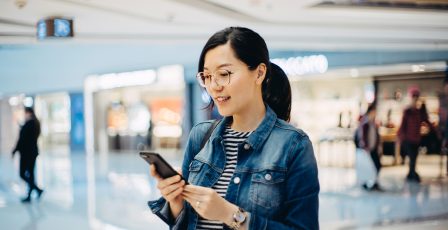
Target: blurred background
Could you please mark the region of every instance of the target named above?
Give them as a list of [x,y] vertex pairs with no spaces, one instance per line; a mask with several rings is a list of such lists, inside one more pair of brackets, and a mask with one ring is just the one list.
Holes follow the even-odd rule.
[[[437,129],[443,128],[447,113],[443,81],[447,76],[448,44],[448,0],[227,0],[0,0],[0,222],[3,229],[169,229],[146,207],[146,201],[159,197],[146,163],[138,157],[138,150],[153,149],[159,152],[175,166],[180,166],[188,133],[193,125],[204,120],[218,118],[217,112],[204,109],[210,99],[196,82],[197,63],[202,46],[213,33],[229,26],[244,26],[255,30],[266,40],[273,62],[279,64],[288,75],[292,89],[291,124],[307,132],[313,143],[320,172],[320,223],[322,229],[448,229],[448,188],[446,152],[442,151],[441,140],[424,133],[417,169],[422,179],[420,183],[406,182],[407,162],[401,165],[400,149],[396,140],[404,109],[410,104],[409,89],[417,87],[426,106],[430,121]],[[363,191],[357,179],[355,147],[353,137],[359,118],[374,100],[377,104],[376,122],[380,127],[383,167],[379,180],[384,192]],[[46,190],[41,201],[23,205],[20,200],[27,188],[18,175],[19,160],[10,157],[24,120],[23,111],[25,106],[34,108],[42,126],[36,170],[36,183]]]

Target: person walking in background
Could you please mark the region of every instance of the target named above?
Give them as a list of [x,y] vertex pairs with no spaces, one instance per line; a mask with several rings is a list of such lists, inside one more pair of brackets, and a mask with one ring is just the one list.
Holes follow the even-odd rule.
[[409,90],[410,95],[412,100],[411,105],[404,110],[401,125],[399,129],[398,134],[399,139],[402,144],[403,151],[409,158],[409,172],[407,176],[407,180],[416,182],[420,182],[420,177],[416,170],[417,159],[418,155],[418,151],[421,140],[421,126],[424,121],[431,126],[431,124],[428,119],[428,115],[425,111],[418,107],[420,98],[420,91],[415,87]]
[[[211,121],[202,122],[193,127],[189,137],[182,166],[182,176],[188,180],[189,185],[178,176],[167,178],[160,177],[155,166],[151,164],[151,175],[157,179],[162,198],[148,203],[153,212],[168,224],[171,229],[277,229],[319,229],[318,214],[320,188],[318,178],[318,170],[311,142],[305,133],[289,124],[291,107],[291,90],[288,78],[282,69],[270,61],[269,54],[265,41],[259,34],[247,28],[237,27],[229,27],[214,34],[207,42],[200,55],[197,78],[199,84],[206,89],[212,100],[210,106],[216,105],[219,112],[222,117],[214,130]],[[209,130],[213,130],[209,138],[205,138]],[[202,149],[201,144],[204,139],[208,140]]]
[[[442,136],[442,142],[441,147],[442,153],[440,154],[448,155],[448,67],[446,71],[446,76],[443,82],[443,92],[439,100],[440,107],[439,114],[440,132]],[[448,157],[447,155],[446,170],[446,175],[448,175]]]
[[381,167],[380,157],[379,155],[380,139],[378,130],[378,126],[375,122],[376,116],[376,104],[371,104],[368,108],[360,123],[359,135],[359,148],[363,149],[370,154],[370,156],[375,166],[376,171],[377,175],[375,182],[372,184],[365,183],[362,185],[364,189],[369,190],[381,190],[381,189],[378,183],[378,177]]
[[40,122],[36,117],[33,109],[26,106],[25,111],[25,124],[21,127],[20,134],[18,141],[15,148],[12,152],[12,158],[16,152],[20,152],[20,177],[27,183],[28,187],[28,193],[27,197],[23,198],[21,202],[31,202],[31,194],[34,189],[37,193],[37,198],[39,199],[44,191],[35,184],[34,171],[35,167],[36,159],[38,155],[38,150],[37,141],[40,134]]

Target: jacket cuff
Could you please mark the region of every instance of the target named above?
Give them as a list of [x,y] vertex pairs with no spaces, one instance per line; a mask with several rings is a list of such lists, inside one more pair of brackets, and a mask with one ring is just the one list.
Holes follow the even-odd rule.
[[171,227],[172,230],[185,230],[186,228],[183,223],[185,222],[183,221],[186,217],[185,205],[184,203],[184,207],[178,216],[174,221],[174,225],[172,226]]
[[172,224],[173,226],[174,222],[173,218],[171,214],[170,208],[168,203],[163,197],[157,200],[149,201],[147,203],[152,212],[160,218],[166,223],[171,226]]
[[185,208],[183,209],[182,210],[176,219],[174,219],[171,213],[171,210],[168,202],[162,197],[160,199],[152,201],[148,201],[148,205],[152,212],[160,218],[167,224],[171,227],[169,228],[174,230],[178,229],[182,229],[181,224],[182,221],[185,217],[186,213]]

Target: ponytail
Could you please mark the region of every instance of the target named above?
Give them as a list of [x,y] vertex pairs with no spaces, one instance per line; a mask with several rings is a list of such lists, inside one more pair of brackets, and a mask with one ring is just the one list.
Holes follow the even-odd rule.
[[262,91],[263,101],[276,113],[277,117],[288,122],[290,121],[291,103],[291,89],[289,81],[285,72],[277,65],[271,62],[270,63],[270,69],[268,66],[268,71],[265,79],[262,85]]

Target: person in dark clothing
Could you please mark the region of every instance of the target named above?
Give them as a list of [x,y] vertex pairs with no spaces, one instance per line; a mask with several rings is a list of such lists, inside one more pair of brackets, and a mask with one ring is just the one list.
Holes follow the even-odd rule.
[[[447,68],[446,76],[443,82],[443,93],[441,96],[439,100],[440,106],[440,112],[439,116],[440,122],[440,132],[442,135],[442,144],[441,146],[442,154],[448,155],[448,70]],[[448,175],[448,158],[447,156],[446,169],[446,175]]]
[[34,174],[34,170],[37,156],[38,156],[38,150],[37,141],[40,134],[40,124],[32,108],[26,107],[25,110],[25,117],[26,121],[24,125],[21,127],[20,134],[17,144],[12,153],[12,158],[16,152],[20,152],[20,176],[28,185],[28,193],[27,197],[23,198],[22,202],[31,202],[31,194],[34,189],[37,193],[37,198],[39,199],[44,191],[35,184]]
[[409,166],[409,172],[407,176],[407,180],[411,181],[420,182],[420,177],[416,171],[416,165],[418,154],[418,150],[421,140],[421,128],[422,122],[426,122],[427,124],[431,125],[428,118],[428,115],[429,114],[417,107],[420,95],[420,91],[416,88],[410,89],[410,94],[412,98],[412,102],[410,106],[404,110],[402,121],[398,134],[399,138],[401,142],[404,153],[408,156],[410,161]]
[[[360,124],[360,129],[359,148],[362,148],[369,152],[376,169],[378,175],[381,168],[381,164],[379,154],[380,139],[377,124],[375,123],[376,113],[376,107],[374,103],[368,107],[366,114],[363,117]],[[367,190],[383,190],[379,187],[378,178],[372,186],[367,183],[363,183],[363,188]]]

